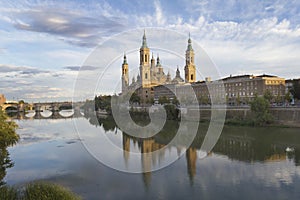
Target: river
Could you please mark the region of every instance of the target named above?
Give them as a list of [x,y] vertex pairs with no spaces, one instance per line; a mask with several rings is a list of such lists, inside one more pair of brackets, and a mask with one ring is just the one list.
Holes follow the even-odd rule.
[[[208,123],[201,123],[198,133],[190,147],[182,145],[163,149],[174,136],[178,127],[178,122],[169,121],[163,132],[153,138],[143,139],[138,139],[120,131],[112,119],[106,118],[98,120],[92,117],[77,117],[79,118],[23,119],[15,120],[20,127],[17,131],[21,138],[18,144],[9,148],[10,158],[14,163],[13,167],[7,169],[4,181],[9,185],[20,187],[29,182],[39,180],[53,182],[67,187],[85,199],[234,199],[300,199],[300,128],[279,128],[265,127],[261,128],[230,126],[225,126],[219,139],[212,151],[208,152],[207,156],[202,158],[203,152],[199,150],[204,137],[203,133],[208,127]],[[97,160],[95,154],[91,153],[91,144],[87,141],[96,141],[95,145],[99,145],[104,160]],[[124,169],[128,168],[147,169],[146,173],[129,173],[118,171],[109,166],[114,166]],[[114,145],[120,147],[121,150],[117,152],[110,149],[101,142],[101,138],[106,138]],[[151,152],[159,149],[163,150],[150,156],[143,156],[142,152]],[[286,147],[293,147],[295,152],[285,153]],[[166,161],[173,159],[175,161],[165,166]],[[108,164],[105,159],[111,160]]]

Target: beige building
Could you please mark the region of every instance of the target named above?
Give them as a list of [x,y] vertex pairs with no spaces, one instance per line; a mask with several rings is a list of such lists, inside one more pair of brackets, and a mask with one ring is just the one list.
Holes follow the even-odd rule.
[[[267,90],[272,94],[274,102],[278,101],[283,102],[285,94],[285,79],[276,76],[264,75],[257,76],[251,75],[243,75],[241,76],[230,76],[216,81],[212,81],[208,78],[206,81],[202,81],[190,84],[180,84],[174,85],[158,86],[154,88],[155,98],[157,98],[160,96],[165,96],[171,99],[176,95],[177,98],[185,97],[189,96],[193,92],[194,92],[197,99],[200,104],[210,104],[211,97],[214,97],[215,103],[224,102],[226,101],[228,105],[244,105],[249,103],[256,95],[263,96]],[[194,91],[190,91],[191,86]],[[170,91],[176,91],[173,93]]]
[[274,98],[273,101],[275,102],[277,97],[279,102],[284,99],[285,93],[285,79],[276,76],[264,75],[257,76],[249,75],[245,75],[243,76],[237,76],[233,77],[231,76],[226,78],[222,80],[224,84],[225,88],[225,93],[228,104],[234,105],[239,104],[246,104],[256,96],[254,95],[263,96],[267,90],[270,92]]
[[247,104],[256,96],[263,96],[267,90],[272,94],[274,103],[277,99],[280,101],[284,99],[285,91],[285,79],[276,76],[264,75],[257,76],[251,75],[243,75],[239,76],[230,76],[223,79],[217,81],[196,83],[193,87],[201,104],[209,100],[211,95],[215,95],[217,100],[220,99],[223,103],[225,99],[228,105],[243,105]]
[[129,67],[126,56],[125,54],[122,66],[122,94],[126,93],[129,91],[137,91],[138,94],[145,102],[149,100],[154,98],[154,87],[156,86],[168,84],[177,84],[186,82],[190,83],[195,82],[196,78],[196,67],[194,63],[194,51],[192,47],[192,43],[190,37],[188,40],[188,44],[185,56],[186,56],[185,71],[185,81],[181,78],[179,69],[177,67],[175,79],[171,79],[170,73],[165,73],[162,65],[161,64],[159,56],[155,59],[153,55],[150,57],[150,49],[148,48],[146,36],[145,31],[142,40],[142,45],[140,48],[140,60],[139,73],[136,79],[133,76],[131,83],[129,83]]

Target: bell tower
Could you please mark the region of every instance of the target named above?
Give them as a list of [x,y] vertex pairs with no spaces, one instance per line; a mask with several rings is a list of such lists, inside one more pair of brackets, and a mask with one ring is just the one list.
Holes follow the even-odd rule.
[[151,79],[150,60],[150,50],[147,46],[145,31],[144,32],[142,45],[140,49],[140,74],[142,87],[145,88],[150,87],[151,83]]
[[194,61],[194,51],[192,47],[191,41],[190,34],[189,35],[188,44],[186,52],[186,64],[184,69],[185,71],[185,82],[190,83],[192,83],[196,81],[196,71]]
[[127,58],[126,60],[126,55],[124,52],[124,58],[122,66],[122,93],[126,93],[128,91],[129,81],[128,67]]

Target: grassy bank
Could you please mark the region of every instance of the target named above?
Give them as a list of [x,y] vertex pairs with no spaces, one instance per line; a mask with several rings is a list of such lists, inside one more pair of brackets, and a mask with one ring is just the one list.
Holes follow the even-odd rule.
[[38,182],[40,183],[31,183],[27,185],[24,189],[17,189],[13,187],[5,186],[1,187],[0,190],[0,199],[3,200],[80,200],[81,198],[66,188],[63,187],[55,184]]

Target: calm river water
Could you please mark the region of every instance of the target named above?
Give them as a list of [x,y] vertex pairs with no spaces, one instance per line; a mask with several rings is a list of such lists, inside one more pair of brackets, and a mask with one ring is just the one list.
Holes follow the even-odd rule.
[[[74,192],[86,199],[236,199],[300,199],[300,128],[258,128],[225,126],[218,142],[206,158],[200,160],[201,153],[199,149],[203,140],[202,134],[207,128],[207,123],[201,123],[198,134],[190,147],[183,146],[165,149],[163,153],[155,154],[151,157],[144,157],[140,152],[151,151],[164,147],[174,136],[179,123],[172,121],[168,122],[163,132],[151,139],[137,139],[126,134],[117,129],[114,121],[108,118],[101,119],[78,117],[80,118],[54,119],[31,119],[16,120],[19,126],[18,133],[22,139],[17,145],[9,148],[10,158],[14,163],[14,167],[8,169],[4,181],[9,185],[21,186],[29,182],[39,180],[54,182],[70,188]],[[149,169],[158,167],[166,160],[176,157],[176,161],[170,165],[157,171],[144,173],[126,173],[115,170],[101,163],[90,154],[83,145],[83,141],[89,139],[97,141],[102,137],[106,137],[114,144],[122,148],[119,153],[102,148],[106,156],[121,166],[136,166]],[[87,137],[80,139],[75,128],[74,124],[85,133]],[[140,154],[139,159],[134,159],[128,151]],[[289,153],[285,152],[286,147],[294,147],[296,151]],[[100,141],[96,144],[102,145]]]

